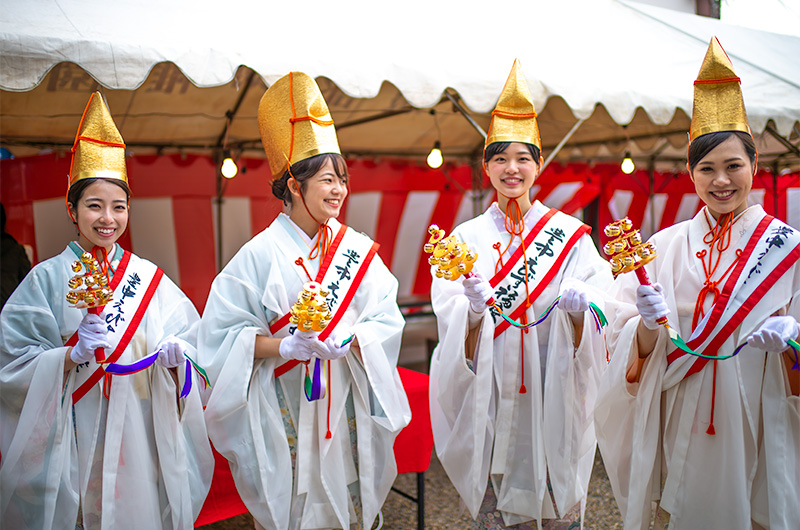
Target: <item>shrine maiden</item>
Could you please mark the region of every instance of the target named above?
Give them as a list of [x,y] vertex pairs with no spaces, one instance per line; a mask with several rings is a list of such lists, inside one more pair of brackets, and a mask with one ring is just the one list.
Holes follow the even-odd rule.
[[[285,210],[272,224],[242,247],[213,283],[202,321],[199,343],[202,362],[208,368],[214,387],[205,413],[214,447],[229,460],[238,491],[258,526],[271,529],[370,528],[397,474],[392,447],[396,435],[411,420],[409,407],[396,367],[404,322],[396,303],[397,282],[376,254],[378,244],[335,220],[348,193],[348,175],[329,110],[313,78],[295,71],[275,82],[263,96],[258,111],[259,126],[273,177],[273,194],[284,202]],[[322,287],[332,318],[324,331],[302,331],[290,319],[290,309],[298,300],[298,294],[313,280]]]
[[[4,528],[46,529],[103,528],[191,529],[210,487],[214,459],[207,438],[200,395],[204,384],[184,356],[195,356],[195,341],[199,315],[190,301],[156,265],[122,249],[116,242],[126,229],[129,212],[129,194],[123,141],[99,92],[89,99],[74,145],[67,200],[68,211],[80,234],[61,254],[35,266],[8,301],[0,316],[0,518]],[[114,295],[99,315],[67,303],[68,282],[84,270],[74,264],[87,251],[99,261],[98,281],[108,281]],[[135,362],[147,368],[129,375],[111,375],[115,367],[126,367]],[[96,283],[83,282],[84,289],[95,293]],[[100,347],[108,363],[98,365]]]
[[[800,512],[797,494],[800,489],[800,368],[787,340],[797,338],[800,313],[800,233],[765,213],[761,206],[748,206],[748,196],[757,167],[757,155],[747,122],[739,80],[719,42],[713,38],[696,81],[687,165],[697,193],[705,205],[694,218],[656,233],[652,238],[658,257],[646,267],[653,286],[641,286],[632,273],[616,278],[614,293],[623,302],[610,316],[609,346],[612,356],[595,415],[603,458],[627,529],[648,528],[653,505],[657,528],[684,529],[707,528],[797,528]],[[692,350],[712,359],[695,356],[677,348],[657,320],[664,316]]]
[[[531,203],[529,193],[543,161],[535,109],[519,64],[515,62],[493,115],[484,153],[485,168],[499,198],[485,213],[457,227],[452,233],[479,255],[475,264],[476,277],[455,281],[434,278],[431,299],[438,321],[440,342],[433,354],[430,376],[430,406],[437,455],[479,528],[527,527],[545,518],[544,527],[578,521],[583,508],[596,447],[592,418],[597,385],[606,364],[603,336],[588,304],[595,303],[602,309],[604,292],[612,280],[608,263],[600,257],[590,236],[590,228],[574,218],[536,202]],[[519,323],[534,322],[560,294],[558,306],[543,323],[524,331],[509,325],[487,301],[492,297],[504,313]]]

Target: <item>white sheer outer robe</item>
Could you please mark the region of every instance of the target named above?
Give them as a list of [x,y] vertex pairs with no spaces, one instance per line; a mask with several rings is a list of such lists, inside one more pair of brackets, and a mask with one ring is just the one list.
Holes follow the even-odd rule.
[[[65,299],[75,253],[68,247],[63,253],[36,266],[15,291],[0,315],[0,448],[3,457],[0,472],[0,518],[6,528],[50,529],[55,528],[74,529],[80,503],[85,528],[138,528],[191,529],[209,489],[213,470],[213,458],[205,427],[200,393],[203,383],[193,371],[193,387],[189,397],[177,400],[179,391],[167,369],[156,365],[134,375],[113,377],[109,400],[102,396],[102,379],[77,403],[73,403],[77,367],[64,374],[65,342],[73,335],[86,311],[70,307]],[[184,341],[189,355],[193,357],[199,315],[187,297],[164,275],[133,338],[118,362],[128,364],[154,351],[162,339],[172,335]],[[144,260],[132,254],[129,269]],[[184,374],[182,365],[178,370],[182,386]],[[112,265],[122,256],[119,247]]]
[[[595,416],[600,448],[627,529],[648,528],[652,501],[660,499],[661,506],[670,513],[670,528],[751,528],[751,520],[767,528],[797,528],[800,511],[800,398],[790,395],[782,354],[761,352],[747,346],[735,357],[717,362],[717,373],[713,436],[706,433],[710,421],[714,363],[710,362],[699,372],[683,379],[688,369],[688,354],[668,367],[666,357],[674,348],[662,328],[653,353],[646,360],[639,383],[626,382],[626,372],[639,353],[635,333],[640,319],[634,303],[638,281],[633,273],[617,277],[613,291],[620,302],[608,315],[611,325],[608,336],[612,360],[603,382]],[[710,228],[702,209],[693,219],[665,229],[652,236],[659,257],[646,267],[651,281],[661,283],[670,312],[669,323],[686,339],[692,335],[692,320],[696,300],[706,278],[696,252],[709,249],[702,239]],[[800,264],[795,264],[768,292],[720,348],[719,355],[728,355],[771,315],[789,314],[800,320]],[[731,245],[722,255],[714,280],[733,263],[736,249],[743,248],[759,221],[766,215],[760,206],[751,206],[733,223]],[[708,314],[713,296],[709,296],[704,307]]]
[[[592,416],[597,387],[606,364],[605,342],[588,310],[583,319],[582,342],[575,349],[573,325],[566,311],[554,310],[546,321],[524,334],[526,394],[520,394],[520,330],[511,327],[494,340],[495,322],[487,310],[484,314],[474,355],[474,374],[466,363],[465,350],[469,305],[460,282],[433,278],[432,301],[438,322],[439,343],[432,357],[430,384],[430,409],[437,455],[473,517],[477,515],[490,475],[505,525],[555,516],[546,483],[548,469],[558,510],[563,514],[585,498],[596,446]],[[609,264],[600,257],[589,234],[584,234],[570,251],[557,274],[526,312],[529,323],[535,320],[559,294],[562,281],[572,277],[587,284],[591,301],[604,308],[604,292],[612,282]],[[452,233],[479,254],[475,267],[487,280],[493,276],[497,252],[491,246],[499,241],[505,247],[510,237],[503,227],[504,215],[494,202],[485,213],[457,227]],[[548,210],[537,200],[525,216],[525,235]],[[513,245],[506,257],[519,245]]]
[[[259,525],[269,529],[324,528],[348,528],[353,516],[347,485],[359,480],[364,526],[371,526],[397,474],[392,445],[396,436],[410,420],[410,408],[396,368],[404,322],[396,302],[397,282],[376,254],[340,324],[350,326],[360,346],[361,360],[352,349],[345,357],[331,362],[331,439],[325,439],[328,398],[308,403],[303,392],[304,370],[301,364],[276,379],[273,371],[286,361],[281,358],[254,359],[255,335],[270,336],[269,325],[288,312],[308,278],[295,261],[300,256],[313,278],[319,269],[319,258],[308,261],[310,239],[283,213],[269,227],[245,244],[214,281],[203,317],[199,341],[202,364],[207,367],[213,388],[206,412],[210,437],[216,449],[229,460],[239,494]],[[289,444],[276,393],[276,384],[280,384],[297,431],[296,474],[293,478]],[[357,469],[351,444],[345,407],[348,394],[352,393],[357,435]],[[334,218],[328,222],[335,236],[341,226]]]

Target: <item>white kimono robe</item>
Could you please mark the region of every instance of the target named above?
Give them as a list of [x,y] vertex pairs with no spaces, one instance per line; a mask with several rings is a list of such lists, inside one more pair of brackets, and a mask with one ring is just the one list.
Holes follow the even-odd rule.
[[[473,359],[474,373],[467,365],[465,355],[469,305],[460,282],[433,278],[432,303],[437,317],[440,341],[433,355],[430,374],[430,409],[437,455],[472,516],[476,518],[490,477],[497,497],[497,504],[506,525],[556,516],[547,488],[548,469],[557,507],[562,515],[585,499],[596,447],[592,417],[597,387],[606,365],[605,342],[588,310],[584,317],[581,344],[575,349],[573,324],[567,312],[554,310],[546,321],[524,334],[526,394],[519,393],[521,376],[520,357],[520,330],[510,327],[494,340],[495,322],[487,310],[483,317]],[[591,286],[590,300],[604,308],[604,292],[612,282],[609,264],[600,257],[590,236],[584,233],[570,251],[555,276],[525,314],[532,323],[559,294],[562,280],[573,277]],[[511,235],[503,229],[504,215],[495,202],[485,213],[457,227],[452,233],[479,254],[474,270],[491,279],[498,253],[491,246],[499,241],[505,247]],[[549,209],[536,201],[525,217],[525,235]],[[518,237],[505,258],[519,245]],[[536,250],[527,248],[529,258]]]
[[[310,239],[283,213],[270,226],[244,245],[214,281],[204,313],[199,338],[200,362],[208,371],[214,387],[205,413],[210,437],[216,449],[229,460],[238,492],[257,523],[268,529],[348,528],[354,517],[348,486],[358,480],[365,529],[371,526],[397,474],[392,445],[396,436],[410,420],[409,405],[396,368],[404,322],[396,302],[397,282],[378,257],[374,258],[340,324],[349,326],[357,338],[361,358],[351,349],[345,357],[331,362],[331,439],[325,439],[328,398],[308,402],[303,392],[304,370],[302,363],[277,379],[273,372],[286,361],[282,358],[254,359],[255,335],[270,336],[270,325],[288,312],[308,278],[295,261],[300,256],[313,278],[319,269],[320,259],[308,260]],[[279,383],[297,433],[296,473],[293,477],[290,449],[275,386]],[[352,393],[358,447],[352,448],[345,405]],[[332,218],[328,223],[336,235],[341,225]]]
[[[738,529],[751,528],[751,520],[767,528],[797,528],[800,521],[800,398],[790,395],[782,354],[759,351],[747,346],[734,358],[718,361],[714,417],[715,435],[707,434],[711,411],[714,361],[708,362],[702,370],[684,379],[687,368],[677,361],[668,367],[667,354],[675,349],[662,327],[655,348],[645,362],[639,383],[627,383],[626,373],[638,355],[636,331],[640,318],[634,303],[638,281],[633,273],[618,276],[613,291],[620,302],[608,315],[611,324],[608,337],[611,362],[602,383],[595,416],[599,446],[627,529],[648,528],[652,501],[660,500],[660,506],[670,514],[669,529],[723,528]],[[687,342],[691,336],[695,302],[706,278],[697,252],[710,248],[702,240],[710,228],[702,210],[691,220],[674,225],[652,236],[659,257],[646,267],[651,281],[661,283],[670,312],[669,322]],[[766,294],[719,349],[719,355],[729,355],[772,314],[790,314],[800,321],[800,264],[796,263]],[[742,249],[760,220],[766,215],[760,206],[750,207],[734,222],[730,246],[722,255],[714,280],[733,263],[736,249]],[[714,297],[708,295],[704,308],[708,314]]]
[[[130,376],[113,376],[109,400],[102,395],[103,379],[74,404],[72,395],[80,366],[64,373],[65,343],[75,332],[86,311],[72,307],[64,300],[76,255],[69,246],[63,253],[36,266],[16,290],[0,314],[0,408],[0,519],[5,529],[74,529],[80,506],[85,529],[149,528],[191,529],[209,489],[213,470],[213,457],[205,428],[200,392],[203,384],[193,371],[193,388],[187,399],[177,399],[179,391],[167,369],[156,365]],[[188,354],[193,356],[199,314],[177,286],[165,276],[161,280],[137,330],[118,362],[128,364],[152,352],[164,337],[173,335],[188,343]],[[115,269],[123,253],[118,246],[111,267]],[[132,254],[129,269],[144,261]],[[185,373],[179,368],[181,386]]]

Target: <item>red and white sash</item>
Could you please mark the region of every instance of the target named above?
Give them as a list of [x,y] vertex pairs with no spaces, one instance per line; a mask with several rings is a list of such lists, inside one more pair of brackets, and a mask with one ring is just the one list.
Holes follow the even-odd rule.
[[[576,219],[555,209],[550,209],[536,224],[523,241],[527,252],[528,300],[532,304],[558,272],[567,255],[582,235],[590,231],[590,227]],[[494,300],[507,316],[517,321],[526,311],[525,268],[523,261],[523,245],[520,245],[501,269],[488,281],[494,290]],[[489,307],[495,322],[495,339],[511,325],[502,318],[494,307]]]
[[[110,283],[114,293],[112,301],[104,307],[108,329],[108,340],[112,347],[112,353],[107,356],[107,362],[112,363],[118,361],[125,351],[139,326],[158,285],[163,275],[163,271],[152,263],[134,257],[134,264],[131,263],[132,253],[125,251]],[[74,405],[103,378],[105,372],[92,357],[87,366],[81,365],[77,372],[76,389],[72,394]],[[73,347],[78,341],[77,330],[64,345]]]
[[[319,340],[325,340],[333,331],[347,310],[378,249],[379,245],[360,233],[341,225],[323,260],[315,279],[329,294],[326,300],[333,316],[329,324],[319,335]],[[273,337],[282,337],[294,331],[289,321],[291,314],[287,313],[270,325],[270,331]],[[275,377],[279,377],[299,364],[299,361],[291,360],[275,369]]]
[[[716,355],[719,349],[746,317],[753,308],[776,283],[800,258],[800,232],[768,215],[763,217],[748,241],[738,262],[725,284],[715,304],[693,332],[687,344],[694,351],[708,355]],[[692,356],[692,365],[683,378],[701,371],[711,359]],[[667,356],[668,365],[688,354],[682,350],[677,349]]]

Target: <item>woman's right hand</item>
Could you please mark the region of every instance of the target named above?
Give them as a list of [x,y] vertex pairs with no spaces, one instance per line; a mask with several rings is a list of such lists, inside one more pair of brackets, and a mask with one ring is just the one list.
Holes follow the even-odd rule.
[[309,361],[312,357],[320,347],[321,343],[318,339],[318,332],[311,331],[309,332],[295,330],[294,334],[288,336],[281,339],[279,347],[279,353],[282,358],[288,360]]
[[111,346],[107,338],[108,330],[102,315],[87,313],[79,324],[77,332],[78,336],[78,341],[73,347],[70,353],[70,358],[74,363],[79,364],[85,363],[93,359],[95,350],[99,348],[111,349]]
[[638,349],[639,364],[632,367],[636,371],[628,374],[628,381],[632,382],[638,379],[643,359],[650,355],[657,342],[658,336],[658,329],[661,325],[658,320],[669,315],[670,311],[662,294],[663,290],[662,286],[657,283],[650,285],[641,285],[637,288],[636,297],[636,305],[641,317],[636,333]]
[[644,326],[651,330],[655,330],[659,328],[660,324],[658,320],[669,315],[670,311],[664,298],[662,293],[663,289],[660,284],[656,283],[651,285],[641,285],[637,288],[636,297],[636,305],[642,319]]
[[469,277],[465,277],[462,282],[465,296],[469,299],[472,311],[481,315],[488,307],[487,301],[492,297],[493,291],[489,282],[478,273],[476,273]]

